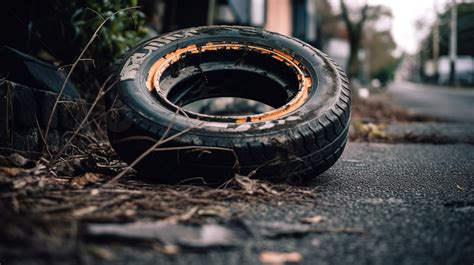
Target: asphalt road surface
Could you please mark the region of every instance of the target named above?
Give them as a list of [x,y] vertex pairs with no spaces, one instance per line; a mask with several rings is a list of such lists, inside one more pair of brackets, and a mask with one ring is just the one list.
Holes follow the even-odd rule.
[[327,219],[319,225],[323,227],[358,227],[364,230],[365,234],[345,234],[333,233],[309,234],[298,237],[286,237],[278,239],[268,239],[257,237],[245,239],[240,247],[227,250],[212,250],[204,253],[186,252],[174,257],[168,257],[150,250],[128,247],[115,247],[116,259],[104,263],[115,264],[127,263],[144,264],[259,264],[258,255],[263,251],[300,252],[303,257],[302,264],[458,264],[474,264],[474,145],[462,144],[441,145],[399,144],[377,144],[351,143],[335,166],[318,178],[313,184],[321,187],[314,205],[285,204],[271,206],[263,204],[251,205],[249,210],[242,218],[248,220],[250,227],[262,222],[275,222],[296,223],[302,218],[321,214]]
[[394,103],[406,108],[414,113],[426,115],[451,121],[464,122],[474,122],[474,89],[461,89],[433,86],[432,86],[400,81],[391,84],[388,89],[389,93],[393,96]]

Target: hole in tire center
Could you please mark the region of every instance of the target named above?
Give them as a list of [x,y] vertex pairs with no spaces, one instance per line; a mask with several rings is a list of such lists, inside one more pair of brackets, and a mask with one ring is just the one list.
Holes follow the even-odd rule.
[[247,115],[251,115],[263,113],[273,110],[274,108],[264,103],[255,100],[233,97],[217,97],[219,98],[202,99],[183,106],[183,109],[194,112],[203,114],[220,116]]
[[290,101],[299,90],[299,81],[295,70],[283,62],[271,57],[271,55],[249,50],[230,50],[225,49],[208,51],[194,54],[188,54],[169,66],[162,74],[159,82],[160,90],[163,91],[163,96],[173,104],[191,112],[219,116],[231,116],[261,114],[283,106]]

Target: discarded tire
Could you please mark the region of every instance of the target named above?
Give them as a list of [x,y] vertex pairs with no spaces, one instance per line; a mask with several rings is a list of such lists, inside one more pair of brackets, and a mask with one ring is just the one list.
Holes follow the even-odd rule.
[[[274,33],[247,27],[225,26],[192,28],[170,33],[144,42],[129,52],[116,66],[113,87],[107,96],[109,140],[117,152],[126,162],[140,161],[134,167],[143,175],[152,177],[165,182],[175,182],[190,178],[203,178],[208,181],[222,182],[237,173],[267,179],[285,179],[292,184],[300,184],[330,168],[340,156],[347,141],[350,113],[350,90],[346,75],[333,61],[320,51],[296,39]],[[235,116],[201,114],[182,107],[195,101],[214,97],[232,97],[252,99],[275,108],[263,113]],[[158,147],[142,158],[141,154],[153,147],[160,140]]]

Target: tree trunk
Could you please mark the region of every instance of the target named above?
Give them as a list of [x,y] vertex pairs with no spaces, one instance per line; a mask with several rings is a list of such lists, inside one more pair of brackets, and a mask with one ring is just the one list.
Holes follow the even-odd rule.
[[363,8],[360,10],[361,14],[361,18],[357,21],[351,21],[347,7],[343,0],[340,0],[342,18],[346,25],[349,37],[350,50],[350,54],[347,66],[347,71],[350,79],[357,78],[359,66],[358,57],[359,48],[361,44],[360,42],[362,38],[362,33],[365,22],[367,18],[368,4],[365,4]]
[[358,77],[359,61],[358,61],[359,41],[357,40],[351,40],[349,41],[350,47],[350,54],[348,62],[347,67],[348,76],[352,79]]

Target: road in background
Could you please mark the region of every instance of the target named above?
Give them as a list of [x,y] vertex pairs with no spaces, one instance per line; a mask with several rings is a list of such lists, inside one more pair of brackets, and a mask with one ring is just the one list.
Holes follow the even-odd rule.
[[462,89],[434,86],[399,81],[391,84],[388,88],[388,92],[392,95],[394,103],[406,108],[409,111],[415,113],[450,121],[463,122],[474,122],[474,89]]

